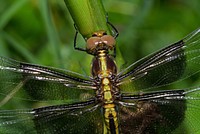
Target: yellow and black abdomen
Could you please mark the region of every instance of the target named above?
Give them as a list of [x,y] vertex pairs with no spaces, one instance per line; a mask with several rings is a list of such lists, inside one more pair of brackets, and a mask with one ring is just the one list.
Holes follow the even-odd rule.
[[116,92],[113,88],[112,76],[116,74],[117,73],[117,69],[114,61],[107,53],[105,50],[99,50],[97,56],[93,59],[92,68],[92,74],[97,83],[99,88],[97,92],[97,95],[100,102],[101,100],[101,102],[103,106],[103,110],[104,122],[106,130],[108,134],[119,134],[118,125],[119,127],[118,120],[117,116],[118,117],[115,104],[114,105],[115,96],[115,92]]

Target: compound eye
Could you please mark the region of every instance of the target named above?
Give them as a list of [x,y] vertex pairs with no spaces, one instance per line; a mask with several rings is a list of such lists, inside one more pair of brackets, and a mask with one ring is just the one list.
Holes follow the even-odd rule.
[[105,35],[101,37],[102,42],[112,48],[115,46],[116,42],[114,37],[110,35]]
[[87,40],[87,44],[86,49],[88,50],[92,50],[96,48],[96,47],[101,41],[100,37],[91,37]]

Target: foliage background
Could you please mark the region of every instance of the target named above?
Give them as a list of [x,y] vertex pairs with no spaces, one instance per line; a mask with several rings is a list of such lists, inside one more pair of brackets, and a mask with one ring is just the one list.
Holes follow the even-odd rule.
[[[65,5],[64,1],[60,0],[0,0],[1,5],[0,8],[0,55],[22,61],[48,66],[52,66],[66,69],[78,72],[86,75],[90,75],[90,63],[92,58],[93,57],[83,52],[79,52],[73,49],[73,42],[75,31],[72,20]],[[120,69],[147,55],[181,39],[200,26],[200,14],[199,10],[200,2],[199,0],[187,1],[189,0],[133,0],[103,0],[105,8],[109,15],[109,20],[118,30],[120,35],[117,39],[118,51],[121,51],[117,55],[117,64]],[[84,46],[85,42],[79,35],[78,43],[80,46]],[[196,78],[195,81],[188,80],[185,86],[199,82]]]

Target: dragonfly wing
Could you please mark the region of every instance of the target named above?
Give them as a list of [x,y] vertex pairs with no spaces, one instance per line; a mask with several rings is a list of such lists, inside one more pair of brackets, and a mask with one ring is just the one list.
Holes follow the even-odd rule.
[[26,133],[35,134],[37,133],[35,129],[34,128],[33,118],[34,118],[32,110],[1,110],[0,113],[0,133],[20,133],[24,134]]
[[146,57],[131,65],[126,69],[118,74],[118,76],[116,80],[118,81],[118,86],[120,87],[121,91],[126,91],[130,92],[131,91],[157,87],[169,84],[178,80],[186,78],[200,71],[199,65],[200,63],[200,29],[197,29],[197,30],[187,36],[186,38],[159,51]]
[[103,124],[100,107],[98,106],[94,100],[90,100],[88,101],[79,103],[64,105],[66,104],[39,108],[30,110],[14,110],[8,111],[10,110],[4,111],[5,110],[0,111],[0,132],[7,133],[31,133],[46,134],[44,133],[53,134],[58,134],[69,133],[73,134],[77,133],[88,134],[96,134],[103,133]]
[[46,67],[24,63],[22,63],[6,58],[0,57],[0,99],[5,101],[14,96],[17,97],[33,100],[66,100],[75,99],[79,100],[80,98],[85,100],[92,96],[94,87],[92,86],[92,82],[89,77],[86,77],[76,73],[65,70],[58,69],[49,67]]
[[200,95],[199,97],[200,89],[198,88],[194,89],[176,90],[168,90],[153,92],[146,93],[137,95],[125,94],[122,95],[122,101],[119,106],[119,118],[120,122],[124,122],[120,126],[122,133],[127,133],[134,132],[135,134],[146,133],[153,133],[157,134],[170,133],[182,133],[187,134],[196,133],[200,131],[199,125],[200,125],[199,119],[200,115]]

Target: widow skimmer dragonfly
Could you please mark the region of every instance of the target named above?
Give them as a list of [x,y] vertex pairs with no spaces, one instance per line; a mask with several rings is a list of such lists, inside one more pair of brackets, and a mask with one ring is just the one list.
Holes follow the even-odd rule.
[[[55,100],[55,105],[39,107],[31,109],[0,110],[0,133],[48,133],[57,134],[70,133],[74,134],[79,133],[95,134],[108,133],[115,134],[119,133],[124,134],[128,133],[137,134],[151,134],[176,133],[181,131],[181,133],[194,133],[199,131],[200,122],[198,118],[200,114],[200,99],[199,95],[200,91],[200,87],[184,89],[167,89],[168,85],[179,80],[185,79],[200,71],[199,62],[200,64],[200,29],[197,29],[182,40],[144,58],[134,63],[122,71],[118,72],[116,64],[109,51],[115,48],[115,38],[110,35],[106,35],[106,31],[99,31],[95,32],[93,37],[87,39],[87,46],[86,51],[94,56],[91,69],[92,76],[86,76],[66,70],[20,62],[11,59],[0,57],[0,104],[2,105],[12,98],[21,98],[34,101],[50,101]],[[61,100],[63,104],[56,104],[56,100]]]

